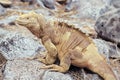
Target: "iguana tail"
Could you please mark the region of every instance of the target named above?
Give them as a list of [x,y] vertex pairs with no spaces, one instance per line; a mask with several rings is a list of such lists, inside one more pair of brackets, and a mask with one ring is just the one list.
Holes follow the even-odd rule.
[[103,79],[104,77],[104,80],[117,80],[116,77],[113,72],[109,65],[103,60],[103,61],[98,62],[100,63],[94,63],[94,65],[90,65],[89,68],[89,69],[94,72],[99,74]]

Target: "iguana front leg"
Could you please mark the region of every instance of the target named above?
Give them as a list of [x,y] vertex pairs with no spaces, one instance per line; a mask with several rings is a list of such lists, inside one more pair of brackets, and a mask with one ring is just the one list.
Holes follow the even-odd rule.
[[62,72],[66,72],[69,68],[71,64],[70,54],[68,52],[67,55],[66,53],[60,61],[60,65],[53,64],[51,65],[41,67],[41,69],[50,69],[52,71]]
[[48,52],[46,56],[44,57],[46,58],[39,58],[36,60],[38,60],[45,64],[53,64],[55,62],[57,54],[57,50],[55,46],[51,41],[49,38],[48,40],[47,40],[43,43]]

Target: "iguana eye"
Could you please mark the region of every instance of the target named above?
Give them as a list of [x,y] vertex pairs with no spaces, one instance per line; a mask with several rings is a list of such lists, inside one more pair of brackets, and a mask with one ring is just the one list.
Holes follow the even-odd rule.
[[29,17],[25,18],[28,19],[29,19]]

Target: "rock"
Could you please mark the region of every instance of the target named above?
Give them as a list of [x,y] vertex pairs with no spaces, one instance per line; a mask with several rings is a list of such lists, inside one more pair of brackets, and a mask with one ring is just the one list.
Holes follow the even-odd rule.
[[0,67],[2,67],[6,62],[7,61],[5,57],[0,53]]
[[0,0],[0,4],[5,7],[10,7],[12,4],[13,3],[9,0]]
[[4,71],[3,68],[5,65],[7,60],[6,60],[4,56],[0,53],[0,80],[3,80],[3,75],[4,77],[3,72]]
[[100,12],[101,15],[107,12],[115,9],[120,8],[120,4],[119,6],[120,2],[120,0],[103,0],[106,5],[106,6],[101,9]]
[[102,15],[107,12],[112,10],[116,8],[113,8],[115,7],[109,6],[106,5],[105,7],[101,8],[100,12],[98,13],[101,15]]
[[119,44],[120,42],[120,34],[119,29],[120,31],[120,25],[119,27],[120,23],[120,9],[115,9],[117,10],[113,10],[106,13],[98,18],[95,25],[95,30],[97,31],[98,35],[99,36],[104,39],[109,41],[114,42]]
[[82,69],[78,67],[72,66],[71,66],[67,73],[69,75],[74,79],[72,80],[81,80],[82,78]]
[[4,8],[0,5],[0,16],[4,15],[6,13],[6,9]]
[[43,2],[44,6],[51,9],[55,9],[55,0],[40,0]]
[[111,0],[111,4],[116,8],[120,8],[120,0]]
[[96,45],[98,48],[98,50],[100,54],[104,54],[107,59],[111,58],[112,57],[116,58],[120,57],[120,51],[118,47],[116,46],[117,45],[109,42],[106,42],[106,41],[99,39],[95,39],[93,40]]
[[13,15],[11,16],[10,16],[0,20],[0,24],[8,24],[14,22],[12,21],[16,21],[14,20],[19,16],[17,15]]
[[[77,9],[77,11],[78,13],[71,17],[74,17],[79,18],[77,17],[82,18],[86,18],[95,19],[99,17],[99,13],[101,9],[102,8],[106,5],[105,4],[102,0],[95,1],[97,0],[73,0],[78,2],[75,4],[71,4],[71,7],[73,5],[74,6],[78,6]],[[75,10],[75,9],[74,8],[74,10]]]
[[103,0],[106,4],[107,5],[112,6],[116,8],[120,8],[120,7],[119,3],[120,5],[120,0]]
[[23,2],[29,2],[34,1],[36,0],[20,0]]
[[30,6],[31,5],[35,5],[37,1],[38,0],[19,0],[23,2],[28,2]]
[[3,74],[1,68],[0,71],[0,80],[3,80]]
[[17,79],[24,80],[40,80],[40,77],[43,77],[39,75],[43,75],[44,74],[44,70],[39,70],[39,68],[42,64],[36,61],[22,60],[14,60],[12,61],[8,61],[5,68],[4,75],[4,80],[13,80]]
[[50,72],[48,69],[47,71],[42,69],[39,69],[40,66],[43,66],[43,64],[37,61],[33,60],[15,60],[11,61],[8,61],[5,68],[4,75],[4,80],[19,80],[17,79],[22,80],[72,80],[72,79],[69,75],[57,72]]
[[20,0],[23,2],[29,2],[27,3],[32,4],[36,1],[34,0]]
[[38,38],[37,40],[33,34],[32,36],[32,34],[29,30],[24,27],[15,25],[9,25],[11,26],[7,25],[9,26],[0,26],[1,27],[0,30],[0,50],[3,55],[3,57],[4,55],[6,59],[9,60],[21,58],[28,58],[35,55],[40,52],[45,51],[45,49],[41,43],[40,44],[40,39],[38,42]]
[[103,80],[97,75],[99,74],[96,74],[86,69],[82,69],[78,67],[72,66],[71,66],[67,74],[71,75],[73,79],[74,80]]
[[70,75],[57,72],[46,72],[44,75],[42,80],[73,80],[70,76]]
[[66,2],[65,11],[67,12],[72,10],[73,9],[77,9],[79,6],[79,2],[80,4],[79,0],[67,0]]

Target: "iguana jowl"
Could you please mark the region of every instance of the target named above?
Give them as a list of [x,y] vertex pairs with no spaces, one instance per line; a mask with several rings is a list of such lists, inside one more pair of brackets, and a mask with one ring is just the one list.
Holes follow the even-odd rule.
[[[85,67],[89,69],[94,72],[98,73],[100,76],[104,78],[104,80],[116,80],[116,78],[110,67],[107,64],[104,58],[98,54],[97,48],[96,47],[92,40],[87,36],[83,33],[76,29],[71,26],[73,25],[68,25],[67,23],[55,21],[46,21],[43,15],[34,13],[35,12],[29,12],[31,13],[21,15],[16,21],[16,23],[22,25],[26,27],[35,35],[41,39],[48,52],[45,58],[39,58],[40,61],[46,64],[50,64],[46,66],[43,67],[45,68],[52,69],[50,70],[61,72],[65,72],[69,69],[70,65],[73,65],[79,67]],[[56,60],[57,56],[60,61],[60,65],[53,64]]]

